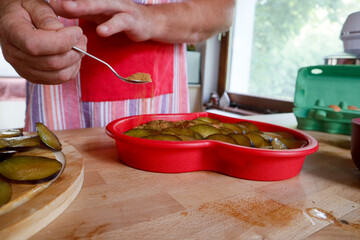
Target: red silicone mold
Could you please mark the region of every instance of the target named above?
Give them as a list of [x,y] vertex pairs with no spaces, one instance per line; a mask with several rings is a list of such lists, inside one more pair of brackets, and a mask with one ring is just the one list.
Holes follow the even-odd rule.
[[351,147],[351,152],[352,158],[355,164],[360,171],[360,118],[356,118],[352,120],[352,128]]
[[143,115],[128,117],[115,120],[109,123],[106,127],[106,133],[115,140],[118,154],[119,160],[131,167],[147,171],[166,173],[178,173],[205,170],[218,172],[231,176],[244,179],[264,181],[274,181],[288,179],[294,177],[300,172],[306,156],[317,151],[319,146],[316,139],[307,134],[296,130],[262,122],[247,120],[243,120],[253,123],[257,125],[261,131],[283,131],[291,133],[298,139],[302,139],[308,142],[307,146],[299,149],[283,150],[269,150],[240,146],[217,141],[209,140],[178,142],[151,140],[133,137],[122,134],[126,131],[146,122],[154,120],[168,120],[172,121],[187,120],[192,120],[201,116],[205,116],[218,119],[223,122],[236,123],[244,119],[237,118],[233,118],[205,112],[182,114],[165,114]]

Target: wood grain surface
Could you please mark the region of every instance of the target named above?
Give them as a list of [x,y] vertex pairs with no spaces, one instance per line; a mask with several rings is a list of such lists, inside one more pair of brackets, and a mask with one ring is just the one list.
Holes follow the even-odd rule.
[[60,131],[56,133],[62,141],[74,146],[83,156],[85,167],[85,180],[81,192],[72,204],[57,218],[42,230],[32,237],[32,239],[360,239],[360,171],[355,168],[350,156],[350,136],[329,134],[318,132],[307,132],[318,140],[320,144],[319,151],[306,158],[302,171],[298,176],[284,181],[270,182],[251,181],[234,178],[219,173],[203,171],[175,174],[166,174],[141,171],[127,166],[118,161],[114,141],[105,134],[104,128]]
[[[43,156],[52,158],[65,157],[66,161],[65,169],[62,173],[49,187],[47,183],[39,184],[12,184],[13,191],[13,195],[9,205],[13,207],[0,216],[0,239],[26,239],[30,237],[47,225],[63,212],[77,196],[81,189],[84,177],[84,168],[81,156],[76,149],[69,145],[64,144],[62,152],[55,153],[46,149],[36,148],[30,151],[21,153],[20,154]],[[19,202],[18,206],[12,204]]]

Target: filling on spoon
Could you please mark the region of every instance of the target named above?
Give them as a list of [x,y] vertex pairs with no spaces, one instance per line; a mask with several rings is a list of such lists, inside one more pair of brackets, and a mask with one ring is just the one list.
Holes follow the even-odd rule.
[[138,72],[138,73],[133,74],[125,78],[132,80],[139,80],[145,82],[152,82],[151,75],[147,73],[142,73]]

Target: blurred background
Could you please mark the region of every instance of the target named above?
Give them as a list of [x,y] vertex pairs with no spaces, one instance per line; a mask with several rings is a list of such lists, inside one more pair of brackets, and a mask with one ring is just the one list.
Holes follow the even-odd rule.
[[[359,9],[359,2],[352,0],[248,0],[246,1],[237,1],[236,14],[233,26],[228,32],[222,33],[202,43],[187,43],[188,72],[191,112],[197,112],[213,108],[221,111],[232,112],[245,115],[292,111],[296,78],[299,68],[307,66],[325,64],[326,59],[334,57],[358,58],[343,52],[343,44],[339,37],[343,25],[348,15]],[[25,80],[19,77],[16,73],[0,54],[0,128],[23,127],[25,112]]]

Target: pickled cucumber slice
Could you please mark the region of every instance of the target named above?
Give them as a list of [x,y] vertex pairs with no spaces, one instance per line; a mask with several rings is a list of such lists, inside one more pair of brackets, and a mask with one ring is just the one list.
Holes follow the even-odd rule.
[[273,138],[277,137],[278,138],[291,139],[295,139],[295,138],[291,133],[285,132],[265,132],[265,134],[267,134],[273,137]]
[[206,124],[198,124],[188,128],[191,130],[198,133],[199,134],[204,138],[205,138],[210,135],[217,133],[220,133],[220,130],[210,125]]
[[236,124],[232,123],[222,123],[222,126],[226,128],[231,129],[236,133],[244,133],[248,132],[248,129],[240,126]]
[[206,140],[215,140],[228,143],[232,144],[236,144],[236,141],[231,137],[230,136],[219,133],[215,133],[217,134],[213,134],[206,137]]
[[0,184],[0,206],[1,206],[10,201],[12,193],[12,189],[10,184],[6,182],[1,181]]
[[291,139],[283,138],[279,138],[278,141],[282,142],[288,149],[292,149],[301,148],[305,147],[307,143],[307,141],[303,140]]
[[279,137],[278,135],[268,134],[268,132],[256,131],[252,131],[247,133],[256,134],[260,136],[266,140],[267,141],[271,143],[275,137]]
[[3,138],[13,137],[22,136],[22,131],[19,129],[4,129],[0,130],[0,137]]
[[271,143],[271,144],[274,150],[275,149],[288,149],[288,148],[280,139],[276,138],[274,138],[272,142]]
[[230,133],[232,134],[228,134],[228,136],[232,137],[236,142],[239,145],[244,146],[251,147],[251,143],[250,139],[246,136],[242,134]]
[[37,132],[43,143],[49,147],[56,150],[60,151],[62,148],[61,144],[59,140],[55,134],[50,130],[42,123],[38,122],[36,125]]
[[49,180],[53,177],[55,177],[57,173],[61,170],[62,166],[60,162],[55,159],[45,157],[33,156],[29,156],[23,155],[21,156],[14,156],[10,158],[6,159],[0,163],[0,174],[4,177],[10,180],[19,181],[34,181]]
[[266,139],[259,135],[251,132],[247,133],[244,135],[247,136],[251,141],[253,146],[257,148],[263,148],[269,146],[271,146],[270,141],[269,143]]
[[254,124],[250,122],[244,121],[242,121],[235,123],[241,126],[245,126],[248,130],[249,128],[249,131],[259,131],[259,128]]
[[195,119],[195,121],[199,121],[201,123],[218,124],[222,122],[221,121],[217,119],[206,117],[199,117]]
[[171,121],[163,120],[153,120],[139,126],[137,127],[139,128],[146,129],[150,129],[154,130],[161,131],[166,128],[175,126],[175,123]]
[[9,142],[6,140],[2,138],[0,138],[0,149],[4,148],[9,146]]
[[224,127],[220,127],[219,129],[220,133],[226,135],[231,133],[235,133],[233,132],[235,131],[229,128]]
[[41,141],[40,137],[36,135],[37,136],[29,136],[13,137],[5,139],[7,140],[9,144],[8,147],[11,148],[15,148],[32,147],[36,147],[41,145]]
[[174,122],[175,123],[175,127],[186,128],[188,128],[197,124],[199,124],[196,121],[192,120],[182,120]]
[[158,135],[152,135],[144,137],[142,138],[147,139],[154,140],[171,141],[182,141],[182,139],[174,135],[166,134],[160,134]]
[[3,149],[1,150],[0,151],[0,161],[4,160],[11,157],[12,156],[16,153],[18,152],[15,150],[11,150]]
[[195,132],[187,128],[174,127],[170,127],[165,129],[160,133],[165,134],[167,134],[179,136],[179,135],[190,136],[195,138],[196,134]]
[[[159,140],[165,140],[169,141],[176,140],[191,141],[207,139],[222,141],[244,146],[267,149],[286,149],[300,148],[306,146],[307,142],[303,140],[297,140],[291,133],[285,132],[262,132],[254,123],[246,121],[242,121],[235,123],[222,123],[220,120],[207,117],[199,117],[193,120],[168,121],[166,120],[154,120],[141,125],[124,133],[124,134],[136,137]],[[276,138],[275,142],[272,141]],[[168,136],[173,135],[174,137]]]
[[129,136],[141,138],[147,136],[153,135],[157,135],[161,133],[160,132],[156,130],[149,129],[145,129],[137,128],[136,129],[132,129],[125,132],[124,134]]
[[199,140],[195,138],[197,137],[182,135],[175,135],[183,141],[196,141]]

